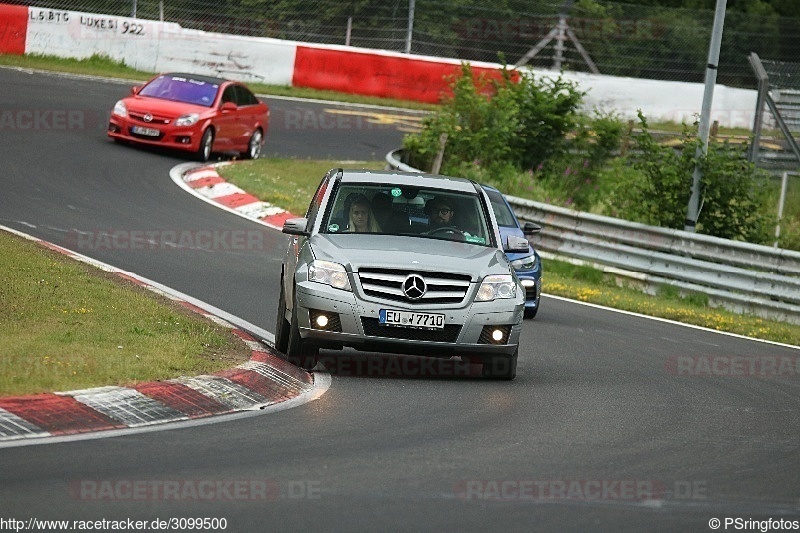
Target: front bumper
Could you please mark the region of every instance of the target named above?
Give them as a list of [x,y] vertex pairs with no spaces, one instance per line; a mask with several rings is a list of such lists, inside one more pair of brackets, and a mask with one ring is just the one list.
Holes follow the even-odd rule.
[[[450,357],[456,355],[512,355],[517,351],[525,300],[520,296],[512,299],[444,306],[413,306],[395,301],[370,300],[358,297],[352,292],[336,289],[319,283],[304,281],[296,285],[297,316],[300,335],[322,348],[339,349],[346,346],[361,350],[438,357]],[[385,326],[378,323],[380,309],[398,309],[445,314],[445,328],[438,330],[428,330]],[[321,313],[329,318],[327,327],[321,328],[311,319]],[[505,334],[500,342],[492,340],[489,332],[500,328]]]
[[[109,120],[107,131],[108,136],[112,138],[145,145],[165,147],[172,149],[194,152],[199,150],[202,132],[197,125],[182,127],[160,124],[156,126],[130,119],[117,116],[112,114]],[[135,125],[160,130],[160,136],[147,136],[134,134],[131,130]]]
[[517,275],[525,290],[525,308],[533,310],[537,308],[539,303],[541,293],[542,283],[541,277],[536,273],[526,273],[517,271]]

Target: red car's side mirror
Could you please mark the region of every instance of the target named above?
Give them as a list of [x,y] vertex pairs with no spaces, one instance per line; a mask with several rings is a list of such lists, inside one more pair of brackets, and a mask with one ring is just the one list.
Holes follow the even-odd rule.
[[222,104],[221,109],[223,111],[233,111],[237,109],[237,107],[235,103],[229,101]]
[[131,94],[134,95],[135,95],[141,90],[142,86],[137,85],[131,87]]

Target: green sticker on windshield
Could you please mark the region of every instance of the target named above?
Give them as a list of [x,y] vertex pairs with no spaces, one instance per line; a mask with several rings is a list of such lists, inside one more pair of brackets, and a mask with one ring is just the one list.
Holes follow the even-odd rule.
[[331,224],[328,226],[328,230],[331,232],[338,232],[339,228],[339,225],[334,223],[335,224]]
[[485,244],[485,242],[486,242],[484,238],[478,236],[474,236],[467,233],[465,233],[465,238],[466,242],[481,244]]
[[391,195],[396,198],[401,196],[402,194],[402,190],[399,188],[393,188],[391,191]]

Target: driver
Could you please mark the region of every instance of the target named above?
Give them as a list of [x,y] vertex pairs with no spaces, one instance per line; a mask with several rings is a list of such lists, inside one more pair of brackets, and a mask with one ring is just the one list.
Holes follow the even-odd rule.
[[429,232],[439,228],[449,227],[457,229],[454,224],[454,220],[455,213],[454,204],[451,199],[441,196],[437,196],[427,201],[425,205],[424,211],[429,218]]

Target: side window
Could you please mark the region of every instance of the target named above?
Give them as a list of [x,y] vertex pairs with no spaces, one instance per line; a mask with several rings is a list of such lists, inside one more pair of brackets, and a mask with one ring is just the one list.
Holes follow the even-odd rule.
[[223,103],[230,102],[237,103],[235,88],[236,90],[236,87],[232,85],[227,87],[224,91],[221,99],[220,104],[225,104]]
[[245,87],[240,85],[241,86],[237,86],[237,105],[242,106],[254,105],[258,103],[257,99],[250,90]]

